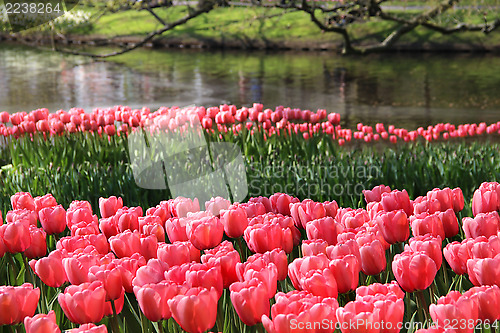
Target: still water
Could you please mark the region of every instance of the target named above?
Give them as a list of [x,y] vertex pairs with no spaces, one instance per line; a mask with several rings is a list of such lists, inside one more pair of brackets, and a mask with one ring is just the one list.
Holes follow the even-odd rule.
[[453,54],[384,54],[365,57],[344,57],[330,53],[274,53],[239,51],[187,50],[140,50],[106,61],[94,61],[87,58],[63,55],[22,46],[2,44],[0,48],[0,111],[16,112],[45,107],[52,111],[74,107],[82,107],[89,111],[96,107],[105,107],[119,104],[137,107],[147,106],[153,109],[163,105],[168,106],[202,105],[209,106],[230,103],[245,107],[257,101],[271,108],[280,105],[313,110],[320,108],[341,114],[345,125],[351,126],[359,121],[369,124],[384,122],[412,128],[442,122],[462,123],[500,120],[500,58],[488,55]]

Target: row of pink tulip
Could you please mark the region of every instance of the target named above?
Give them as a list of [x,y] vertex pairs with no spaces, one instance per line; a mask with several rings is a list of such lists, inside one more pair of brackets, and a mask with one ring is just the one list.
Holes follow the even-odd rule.
[[[65,210],[50,194],[34,198],[28,193],[17,193],[11,197],[12,210],[5,215],[6,224],[0,226],[0,249],[9,256],[18,253],[30,258],[29,267],[45,285],[55,289],[70,283],[58,297],[58,302],[69,320],[77,324],[99,323],[104,316],[115,316],[123,310],[125,293],[134,294],[143,313],[151,322],[172,318],[187,332],[202,332],[215,326],[218,301],[228,288],[232,305],[242,322],[247,325],[262,323],[269,332],[289,332],[294,325],[306,325],[328,319],[332,324],[324,332],[332,332],[339,325],[343,333],[360,332],[364,327],[352,328],[352,322],[390,322],[392,326],[368,331],[398,333],[405,313],[404,293],[418,293],[432,285],[439,271],[447,269],[443,257],[457,276],[466,274],[475,287],[463,294],[453,290],[427,309],[441,330],[450,320],[466,320],[470,325],[456,331],[470,333],[479,320],[498,320],[500,300],[500,256],[498,183],[483,183],[475,193],[472,202],[475,218],[463,217],[461,229],[456,214],[465,207],[461,189],[435,189],[412,201],[405,190],[400,191],[381,185],[364,192],[367,209],[340,208],[335,201],[325,202],[303,201],[283,193],[250,199],[248,203],[233,203],[219,197],[205,203],[205,211],[200,211],[199,201],[179,197],[161,203],[143,212],[141,207],[125,207],[120,197],[101,198],[99,202],[100,218],[93,213],[91,205],[85,201],[75,201]],[[55,327],[52,313],[34,316],[40,296],[40,290],[29,283],[18,287],[5,286],[0,288],[0,324],[9,325],[24,322],[28,332],[48,332],[39,327]],[[391,283],[364,285],[364,276],[380,277],[391,273],[396,277]],[[47,249],[47,235],[61,236],[62,232],[71,234],[57,240],[55,249]],[[277,293],[278,281],[289,280],[295,291]],[[340,307],[338,297],[354,291],[357,298]],[[465,234],[466,239],[449,243],[442,249],[444,241],[460,234]],[[104,331],[106,326],[84,326],[81,330]],[[253,254],[246,258],[241,238]],[[302,256],[295,258],[291,253],[300,245]],[[396,244],[405,244],[399,254],[393,251]],[[229,241],[223,241],[224,236],[236,240],[237,248]],[[394,257],[387,261],[386,252],[390,249]],[[308,237],[302,241],[301,229]],[[273,296],[276,302],[271,306],[270,300]]]
[[238,108],[233,105],[222,105],[218,107],[192,107],[181,109],[177,107],[162,107],[153,113],[149,108],[133,109],[121,106],[105,109],[96,109],[91,113],[85,113],[83,109],[73,108],[67,112],[62,110],[52,113],[45,109],[37,109],[29,113],[21,112],[11,114],[0,112],[0,135],[17,137],[21,135],[39,132],[54,135],[65,133],[90,132],[112,136],[127,133],[132,129],[139,127],[155,130],[182,130],[187,127],[192,128],[195,122],[199,122],[202,127],[210,131],[217,130],[222,133],[232,132],[237,135],[246,128],[252,132],[263,131],[266,138],[275,135],[299,135],[307,139],[319,133],[329,135],[341,145],[353,140],[360,140],[366,142],[386,140],[395,143],[399,140],[407,142],[423,138],[428,141],[443,139],[470,137],[498,134],[500,130],[500,122],[487,125],[486,123],[457,125],[440,123],[426,128],[420,127],[414,131],[389,125],[386,129],[385,124],[379,123],[374,127],[358,123],[355,130],[344,128],[340,125],[340,114],[330,113],[323,109],[319,109],[315,112],[278,106],[275,110],[265,109],[262,104],[255,103],[251,108]]

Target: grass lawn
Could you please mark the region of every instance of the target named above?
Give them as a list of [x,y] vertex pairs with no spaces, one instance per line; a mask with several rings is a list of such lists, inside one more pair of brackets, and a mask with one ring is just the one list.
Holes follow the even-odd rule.
[[[334,33],[324,33],[313,23],[308,15],[302,12],[274,8],[234,7],[217,8],[163,34],[163,38],[190,43],[198,41],[232,45],[237,44],[248,47],[256,46],[277,45],[295,47],[300,46],[312,48],[330,47],[341,43],[341,37]],[[109,36],[143,36],[153,30],[161,27],[160,23],[146,11],[129,10],[104,15],[89,29],[79,29],[71,31],[71,34]],[[403,36],[401,43],[426,43],[496,45],[500,44],[500,34],[496,33],[485,35],[480,32],[473,33],[469,32],[450,35],[443,35],[424,28],[419,28]],[[356,42],[368,43],[382,40],[392,31],[396,24],[391,22],[381,21],[375,19],[371,21],[352,25],[350,31]],[[451,11],[441,18],[441,23],[447,23],[451,24],[466,17],[469,22],[476,23],[483,23],[485,18],[469,9]],[[155,9],[156,14],[167,22],[171,22],[185,15],[188,10],[184,5],[175,7]],[[399,11],[398,15],[410,15],[415,14],[415,9],[408,9],[403,12]],[[492,9],[488,14],[488,20],[493,20],[495,15]],[[95,13],[96,9],[81,6],[81,9]]]

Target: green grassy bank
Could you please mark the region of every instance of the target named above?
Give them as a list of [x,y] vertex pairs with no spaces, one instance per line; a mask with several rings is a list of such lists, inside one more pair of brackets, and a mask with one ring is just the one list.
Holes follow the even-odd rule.
[[[338,49],[342,42],[340,35],[321,31],[312,21],[308,14],[290,9],[266,8],[243,6],[230,6],[217,8],[163,34],[159,42],[160,46],[186,46],[288,49]],[[85,25],[62,30],[70,40],[86,41],[91,40],[105,41],[118,44],[138,41],[148,33],[162,26],[148,11],[126,10],[102,15],[90,25]],[[495,32],[488,35],[478,32],[467,32],[445,35],[423,28],[419,28],[403,36],[394,47],[398,48],[429,49],[498,50],[500,46],[500,34]],[[395,27],[396,23],[373,18],[368,22],[361,21],[350,26],[349,30],[356,44],[368,44],[383,40]],[[477,24],[484,23],[485,17],[492,22],[496,17],[495,11],[491,9],[480,12],[475,9],[452,9],[443,15],[437,23],[450,23],[464,21]],[[187,14],[185,6],[155,9],[155,13],[166,22],[171,22]],[[401,16],[407,16],[413,14],[418,10],[413,7],[399,7],[391,13]],[[95,15],[100,9],[82,6],[75,8]],[[39,33],[34,31],[28,31],[23,34]]]

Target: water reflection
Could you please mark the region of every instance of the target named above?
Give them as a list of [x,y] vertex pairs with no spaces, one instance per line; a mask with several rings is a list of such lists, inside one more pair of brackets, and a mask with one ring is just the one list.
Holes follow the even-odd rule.
[[307,109],[325,108],[330,112],[340,112],[347,123],[362,121],[366,123],[390,122],[412,127],[429,125],[441,121],[460,122],[497,121],[500,109],[500,98],[496,89],[500,84],[500,77],[491,70],[500,66],[500,59],[490,56],[458,55],[382,55],[348,58],[325,53],[285,53],[196,51],[188,50],[139,50],[117,58],[112,62],[94,62],[84,58],[39,51],[20,46],[2,45],[0,49],[0,109],[12,112],[46,107],[53,111],[77,106],[89,109],[119,104],[140,107],[145,105],[153,108],[163,105],[217,105],[223,103],[233,103],[241,106],[260,101],[269,107],[282,105]]

